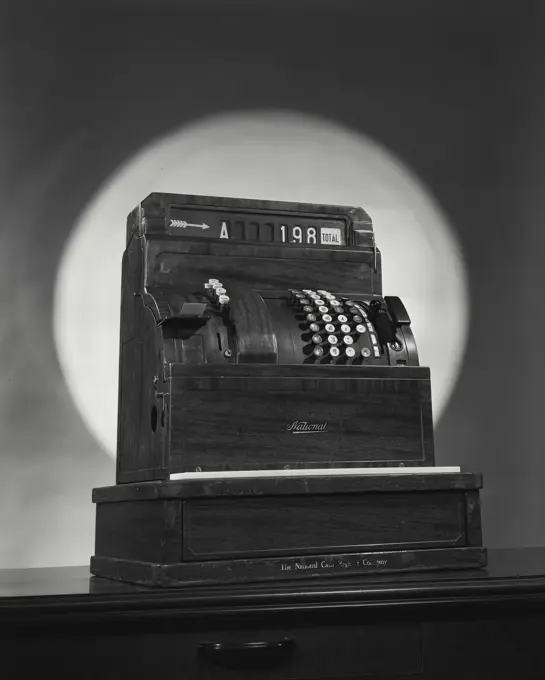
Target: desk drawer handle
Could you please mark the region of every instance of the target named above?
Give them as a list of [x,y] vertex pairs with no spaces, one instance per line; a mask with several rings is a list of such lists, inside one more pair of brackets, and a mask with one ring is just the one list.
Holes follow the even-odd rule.
[[292,639],[285,639],[280,641],[270,642],[263,641],[257,642],[233,643],[202,643],[199,647],[200,655],[215,664],[227,668],[232,668],[268,666],[272,664],[279,664],[291,656],[297,647]]

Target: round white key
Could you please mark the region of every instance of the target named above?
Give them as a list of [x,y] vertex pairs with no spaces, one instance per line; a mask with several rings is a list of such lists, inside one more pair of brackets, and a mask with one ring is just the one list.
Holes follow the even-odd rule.
[[347,323],[348,319],[346,316],[341,314],[341,315],[338,316],[338,321],[341,323]]
[[344,344],[348,345],[352,345],[353,343],[354,342],[352,337],[348,335],[343,336],[343,340]]
[[215,291],[216,295],[220,296],[221,295],[225,295],[226,293],[226,289],[224,288],[219,287],[215,289]]
[[230,298],[226,295],[220,295],[219,298],[219,303],[222,304],[228,304],[230,300]]
[[332,345],[336,345],[338,342],[338,338],[334,335],[329,335],[327,339],[328,343]]
[[324,300],[319,297],[315,298],[313,298],[313,303],[317,306],[323,305],[324,304]]
[[322,320],[327,323],[333,322],[332,321],[332,317],[328,314],[323,314],[322,316]]
[[341,327],[341,332],[348,334],[351,332],[351,329],[349,325],[347,324],[342,324]]
[[335,331],[335,327],[333,324],[329,323],[325,325],[325,328],[326,332],[330,333],[334,333]]
[[333,357],[337,357],[340,355],[340,351],[338,347],[331,347],[330,351],[330,355]]
[[318,307],[318,311],[323,314],[325,314],[329,312],[329,311],[328,307],[322,305]]
[[356,331],[361,334],[365,333],[366,332],[366,328],[365,325],[361,324],[358,324],[356,327]]
[[354,357],[356,353],[354,348],[352,347],[347,347],[345,350],[345,355],[350,358]]

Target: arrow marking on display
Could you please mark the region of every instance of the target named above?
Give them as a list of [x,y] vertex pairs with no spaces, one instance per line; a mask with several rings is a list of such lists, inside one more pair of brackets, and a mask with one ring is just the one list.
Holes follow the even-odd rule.
[[171,227],[182,228],[184,229],[188,227],[197,228],[204,230],[208,229],[211,227],[205,223],[199,224],[193,224],[183,220],[177,220],[171,219],[170,224]]

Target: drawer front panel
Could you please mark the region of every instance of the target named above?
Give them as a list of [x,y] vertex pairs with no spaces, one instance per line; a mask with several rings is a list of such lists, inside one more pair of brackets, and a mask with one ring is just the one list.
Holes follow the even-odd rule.
[[330,552],[356,552],[361,549],[380,549],[412,547],[453,547],[463,545],[465,540],[464,494],[459,492],[432,492],[416,494],[403,493],[332,496],[239,498],[191,500],[184,502],[183,515],[183,559],[198,560],[291,554],[308,554]]

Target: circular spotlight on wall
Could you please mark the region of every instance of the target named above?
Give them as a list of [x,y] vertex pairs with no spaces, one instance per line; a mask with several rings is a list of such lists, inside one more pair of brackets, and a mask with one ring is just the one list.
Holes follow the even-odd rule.
[[411,171],[386,149],[368,137],[330,121],[294,112],[268,110],[217,115],[184,127],[142,149],[106,181],[82,213],[67,244],[59,268],[55,294],[54,331],[59,358],[68,387],[83,418],[92,433],[113,457],[116,445],[118,350],[121,258],[125,243],[125,223],[128,212],[151,191],[283,200],[363,206],[375,223],[377,243],[383,254],[383,293],[402,297],[410,313],[422,365],[431,366],[435,421],[444,410],[458,374],[466,339],[468,315],[468,300],[465,269],[456,238],[433,198]]

